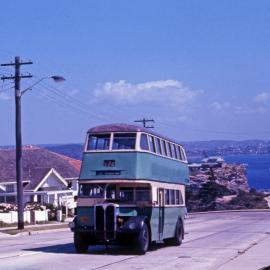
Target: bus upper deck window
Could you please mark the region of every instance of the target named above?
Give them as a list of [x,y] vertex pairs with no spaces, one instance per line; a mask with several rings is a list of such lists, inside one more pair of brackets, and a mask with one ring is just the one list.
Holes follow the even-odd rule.
[[180,157],[180,160],[183,160],[182,154],[180,146],[177,147],[178,151],[177,151]]
[[136,133],[115,133],[114,136],[112,148],[113,150],[128,149],[135,149],[136,135]]
[[181,160],[181,158],[179,150],[179,146],[177,145],[175,145],[176,157],[178,160]]
[[172,157],[175,158],[176,158],[176,156],[175,145],[173,144],[171,144],[172,153]]
[[171,144],[168,142],[166,142],[167,150],[169,158],[170,157],[172,157],[172,153]]
[[153,136],[148,136],[149,140],[150,151],[155,153],[156,151],[155,143],[154,140]]
[[110,138],[110,134],[100,134],[96,135],[89,135],[87,150],[109,150]]
[[157,153],[161,155],[162,153],[162,151],[160,143],[160,139],[155,137],[155,139],[156,149]]
[[162,151],[163,155],[167,156],[166,142],[163,140],[161,142]]
[[181,147],[180,146],[182,157],[182,158],[185,162],[187,160],[185,152],[183,148]]
[[141,134],[140,146],[142,150],[149,150],[149,148],[148,144],[147,135],[145,134]]

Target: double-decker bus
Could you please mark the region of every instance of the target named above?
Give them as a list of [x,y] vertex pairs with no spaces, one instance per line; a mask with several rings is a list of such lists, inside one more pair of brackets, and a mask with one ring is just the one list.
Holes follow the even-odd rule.
[[70,227],[74,234],[74,244],[77,252],[82,253],[87,252],[89,245],[123,243],[133,243],[139,253],[143,254],[148,250],[150,243],[162,241],[174,245],[180,245],[184,236],[184,217],[186,213],[185,198],[185,186],[189,180],[187,159],[183,146],[175,141],[167,138],[147,129],[133,125],[121,124],[111,124],[94,127],[88,130],[79,179],[79,187],[77,203],[77,214]]

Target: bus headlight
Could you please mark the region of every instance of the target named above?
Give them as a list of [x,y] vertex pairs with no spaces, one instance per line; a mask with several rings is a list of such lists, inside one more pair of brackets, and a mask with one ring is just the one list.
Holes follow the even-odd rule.
[[134,222],[130,222],[128,225],[128,227],[130,230],[134,230],[135,229],[137,224],[135,223],[137,222],[132,221]]
[[75,227],[75,222],[73,220],[71,223],[70,221],[68,225],[71,230],[73,230]]

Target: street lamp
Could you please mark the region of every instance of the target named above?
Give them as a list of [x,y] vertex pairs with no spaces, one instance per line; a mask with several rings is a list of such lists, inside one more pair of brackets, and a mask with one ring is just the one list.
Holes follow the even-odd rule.
[[24,229],[24,208],[23,195],[22,172],[22,145],[21,122],[21,96],[26,92],[31,89],[42,81],[46,79],[53,79],[55,83],[56,82],[61,82],[65,81],[65,78],[61,76],[58,76],[54,75],[56,76],[44,77],[35,82],[34,84],[27,88],[22,91],[20,90],[20,86],[19,82],[20,78],[21,77],[17,76],[19,78],[16,82],[16,77],[15,80],[15,84],[16,118],[16,168],[17,188],[17,194],[18,216],[18,229]]
[[65,81],[65,78],[61,76],[55,75],[53,76],[44,77],[40,79],[33,84],[27,88],[25,90],[21,91],[21,95],[22,95],[29,90],[33,90],[31,89],[42,81],[46,79],[53,79],[53,81],[57,83]]

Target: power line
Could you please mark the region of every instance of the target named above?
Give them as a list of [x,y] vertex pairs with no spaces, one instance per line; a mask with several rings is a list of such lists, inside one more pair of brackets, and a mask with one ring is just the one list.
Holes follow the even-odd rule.
[[153,124],[152,126],[148,126],[147,123],[151,122],[154,123],[155,122],[154,119],[148,119],[144,118],[142,119],[133,121],[136,122],[143,123],[143,127],[146,128],[154,128]]

